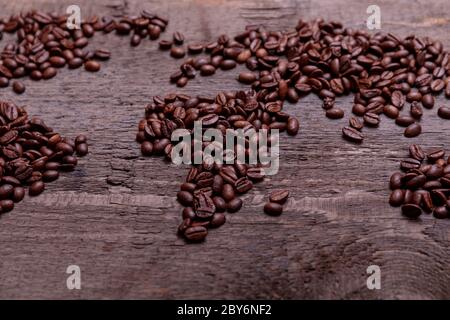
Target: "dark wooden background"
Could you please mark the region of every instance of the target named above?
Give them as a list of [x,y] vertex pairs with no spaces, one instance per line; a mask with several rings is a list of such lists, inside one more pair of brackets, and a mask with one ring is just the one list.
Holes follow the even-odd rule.
[[[438,146],[450,148],[450,122],[437,118],[435,110],[426,110],[423,125],[425,133],[413,140],[402,137],[402,129],[384,117],[379,129],[365,129],[367,137],[363,145],[357,146],[342,140],[340,130],[347,118],[338,121],[325,118],[317,97],[308,96],[295,105],[287,105],[287,110],[300,118],[301,130],[297,137],[282,139],[280,173],[266,180],[245,196],[245,206],[240,212],[228,216],[227,225],[211,232],[205,244],[188,245],[174,232],[180,220],[180,208],[174,198],[188,167],[180,169],[157,158],[142,158],[134,140],[137,124],[151,95],[168,93],[175,88],[168,83],[167,74],[176,70],[179,63],[157,49],[157,42],[146,41],[137,48],[129,48],[129,40],[111,34],[106,37],[97,35],[92,46],[111,48],[114,57],[96,74],[65,70],[51,81],[28,84],[26,93],[17,97],[10,88],[0,90],[0,97],[28,106],[29,113],[44,117],[49,125],[69,137],[86,132],[90,139],[90,155],[80,160],[76,170],[49,184],[45,193],[33,199],[27,198],[11,212],[0,216],[0,298],[160,298],[164,299],[187,298],[359,299],[402,298],[450,298],[450,220],[441,221],[427,215],[415,223],[404,219],[398,210],[387,205],[389,175],[398,168],[398,161],[407,155],[408,145],[413,142],[429,147]],[[320,17],[342,21],[347,26],[363,29],[367,17],[365,1],[324,0],[320,1],[298,0],[146,1],[78,0],[83,15],[97,14],[136,13],[143,9],[155,11],[170,18],[169,28],[162,38],[169,38],[174,31],[183,31],[188,40],[212,40],[222,33],[237,34],[247,24],[262,23],[279,29],[294,27],[299,18],[310,19]],[[450,49],[449,19],[450,3],[446,0],[376,1],[381,8],[382,30],[405,36],[412,33],[441,39]],[[198,78],[180,91],[192,94],[211,94],[219,91],[245,88],[234,80],[237,70],[218,73],[212,78]],[[34,8],[63,11],[75,1],[0,0],[2,16]],[[291,197],[281,217],[269,217],[262,212],[265,194],[272,188],[290,188]],[[82,290],[66,289],[66,267],[72,264],[79,265],[82,273]],[[381,290],[368,291],[366,268],[373,264],[381,266]],[[347,96],[336,103],[350,113],[352,99]]]

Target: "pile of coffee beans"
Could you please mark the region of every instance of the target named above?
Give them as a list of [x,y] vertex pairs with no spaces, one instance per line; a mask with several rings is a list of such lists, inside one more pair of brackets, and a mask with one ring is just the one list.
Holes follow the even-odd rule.
[[17,38],[15,42],[6,45],[0,54],[0,87],[8,87],[11,81],[13,90],[18,94],[25,92],[25,85],[19,80],[12,80],[28,76],[35,81],[50,79],[57,75],[59,69],[66,66],[70,69],[75,69],[84,65],[85,70],[96,73],[101,67],[99,61],[110,59],[111,52],[106,49],[88,50],[89,39],[97,32],[108,33],[114,31],[119,35],[131,35],[131,46],[137,46],[147,37],[155,41],[165,29],[168,23],[166,19],[144,10],[139,16],[123,16],[119,18],[93,16],[85,21],[82,21],[80,29],[70,29],[67,25],[68,15],[62,15],[55,13],[47,13],[39,11],[31,11],[18,15],[14,15],[6,19],[0,19],[0,40],[3,36],[3,32],[14,33]]
[[281,214],[283,210],[283,206],[282,206],[287,200],[289,196],[289,191],[287,190],[275,190],[277,191],[272,191],[269,197],[269,202],[266,203],[264,207],[264,212],[269,215],[276,216],[281,215]]
[[403,172],[395,172],[390,178],[390,187],[392,190],[389,200],[390,205],[396,207],[401,206],[402,213],[407,217],[414,219],[419,217],[423,211],[427,213],[433,213],[434,217],[441,219],[450,217],[450,157],[445,158],[445,151],[439,148],[430,150],[426,153],[419,145],[411,145],[409,149],[410,157],[400,162],[400,168]]
[[0,101],[0,145],[1,149],[0,164],[0,213],[11,211],[14,207],[14,203],[19,202],[24,198],[27,186],[29,196],[37,196],[45,190],[45,183],[57,180],[60,171],[73,171],[78,162],[74,152],[80,156],[86,155],[88,151],[87,138],[83,135],[78,136],[74,141],[55,132],[38,117],[29,118],[25,109],[17,106],[13,103]]
[[[253,130],[257,132],[262,129],[267,129],[269,133],[268,140],[271,141],[270,129],[277,129],[281,132],[285,131],[290,135],[296,135],[299,129],[299,121],[294,117],[282,111],[282,101],[267,100],[263,91],[257,94],[254,90],[233,92],[221,92],[214,98],[202,96],[192,97],[182,94],[169,94],[164,97],[156,96],[146,107],[145,118],[140,121],[136,139],[141,145],[142,154],[146,156],[155,155],[161,155],[170,160],[174,143],[170,140],[173,130],[181,128],[193,132],[194,121],[200,121],[204,130],[211,128],[219,129],[225,137],[226,129],[242,129],[246,132]],[[238,197],[252,189],[253,184],[264,179],[264,169],[258,164],[246,165],[232,159],[230,164],[219,164],[204,157],[202,164],[193,165],[179,191],[177,195],[178,200],[184,207],[182,214],[183,221],[179,227],[179,232],[189,241],[201,241],[206,237],[208,228],[215,228],[225,223],[226,219],[224,212],[233,213],[238,211],[242,206],[242,200]],[[272,198],[274,203],[280,203],[287,198],[287,194],[278,194]],[[203,141],[201,152],[212,143],[221,143],[216,141],[210,142]],[[247,155],[252,152],[247,145],[245,151]],[[266,151],[270,152],[270,143]],[[258,139],[258,134],[253,136]],[[196,140],[192,140],[193,146]],[[192,157],[197,156],[193,152]]]
[[[170,76],[170,80],[181,87],[196,76],[197,72],[204,76],[209,76],[215,73],[216,69],[231,70],[238,64],[244,64],[250,70],[241,73],[236,77],[241,83],[248,84],[258,92],[263,92],[269,100],[287,100],[295,104],[301,97],[310,93],[318,95],[323,101],[326,116],[331,119],[339,119],[344,117],[344,111],[334,106],[336,97],[354,93],[354,104],[351,110],[355,116],[350,119],[350,125],[342,129],[343,137],[351,141],[359,143],[365,138],[361,131],[363,126],[378,127],[383,113],[387,118],[395,119],[396,124],[405,128],[403,133],[407,137],[417,137],[422,131],[420,123],[423,113],[423,108],[434,108],[435,96],[444,91],[446,96],[450,98],[450,57],[440,41],[435,41],[428,38],[421,39],[413,35],[402,39],[392,34],[379,33],[371,34],[364,30],[345,28],[340,22],[317,20],[311,22],[299,21],[295,28],[286,31],[268,30],[261,26],[247,26],[244,32],[232,38],[222,34],[216,41],[204,45],[196,44],[192,53],[206,52],[208,56],[190,57],[181,65],[179,70]],[[442,106],[437,113],[443,118],[450,119],[450,108]]]

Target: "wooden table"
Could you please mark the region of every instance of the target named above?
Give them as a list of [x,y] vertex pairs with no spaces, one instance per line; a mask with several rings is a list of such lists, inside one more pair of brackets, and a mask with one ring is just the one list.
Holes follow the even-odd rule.
[[[150,298],[169,299],[182,298],[359,299],[400,298],[450,298],[450,220],[438,220],[427,215],[415,223],[404,219],[397,208],[387,205],[389,175],[398,168],[398,161],[407,155],[407,148],[412,141],[428,147],[445,146],[449,152],[450,122],[437,118],[436,109],[426,111],[423,123],[425,133],[414,139],[403,138],[402,129],[384,117],[378,129],[366,130],[367,139],[360,147],[341,139],[340,129],[347,120],[330,120],[325,118],[319,99],[311,95],[285,108],[300,118],[301,130],[298,137],[282,138],[280,173],[261,183],[245,197],[245,206],[239,213],[229,215],[226,225],[211,232],[204,244],[188,245],[175,234],[180,218],[180,208],[174,197],[189,167],[180,169],[157,158],[143,158],[134,139],[137,125],[151,96],[176,90],[167,80],[168,74],[176,70],[179,63],[157,49],[157,42],[148,41],[136,48],[129,48],[129,39],[110,34],[106,37],[96,36],[92,46],[111,48],[114,57],[96,74],[65,70],[51,81],[32,83],[26,79],[27,92],[17,97],[10,88],[0,90],[1,97],[28,106],[29,113],[41,116],[56,130],[68,136],[86,133],[90,140],[90,154],[80,160],[76,170],[47,185],[47,192],[36,198],[27,198],[11,212],[0,216],[0,298]],[[299,18],[308,20],[318,17],[342,21],[348,27],[365,28],[367,5],[359,1],[333,0],[316,1],[298,0],[146,1],[78,0],[83,15],[123,13],[136,13],[147,8],[170,18],[169,28],[162,38],[169,38],[174,31],[182,31],[189,40],[212,40],[222,33],[235,36],[247,24],[263,23],[278,29],[293,28]],[[448,49],[450,44],[448,11],[450,4],[447,0],[427,1],[381,0],[382,30],[405,36],[412,33],[441,39]],[[245,87],[235,82],[235,70],[206,78],[200,77],[178,92],[197,94],[212,94],[222,90],[234,90]],[[0,0],[2,16],[34,8],[63,11],[74,1]],[[262,212],[265,195],[273,188],[289,188],[292,195],[281,217],[269,217]],[[66,269],[70,264],[81,267],[82,290],[68,290]],[[381,269],[381,290],[369,290],[366,286],[368,265],[378,265]],[[349,115],[352,97],[345,97],[336,101]]]

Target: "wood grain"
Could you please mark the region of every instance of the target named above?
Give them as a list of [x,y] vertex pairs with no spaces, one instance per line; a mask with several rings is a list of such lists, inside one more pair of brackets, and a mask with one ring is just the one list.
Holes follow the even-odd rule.
[[[130,48],[127,39],[110,34],[106,37],[97,36],[91,46],[113,49],[113,57],[98,74],[65,70],[51,81],[34,83],[27,80],[27,92],[17,97],[9,88],[0,90],[1,99],[9,99],[28,106],[29,113],[42,116],[56,130],[68,136],[85,133],[90,137],[90,155],[81,159],[75,172],[63,175],[57,182],[49,184],[46,193],[33,199],[27,198],[11,212],[0,216],[0,298],[63,298],[144,298],[153,299],[198,298],[349,299],[412,298],[435,299],[450,298],[450,220],[441,221],[427,215],[415,223],[401,218],[400,211],[387,205],[389,175],[398,168],[398,160],[406,156],[411,141],[428,147],[448,145],[450,134],[449,122],[438,118],[435,110],[426,110],[423,126],[425,133],[414,139],[403,138],[401,129],[384,117],[379,129],[367,130],[367,138],[363,145],[356,146],[341,140],[340,129],[347,119],[333,121],[325,118],[318,99],[311,95],[286,108],[301,119],[301,131],[297,137],[282,139],[280,173],[261,183],[246,196],[245,206],[240,212],[228,216],[228,224],[212,232],[204,244],[187,246],[175,233],[181,210],[174,197],[188,167],[180,169],[158,158],[142,158],[134,140],[137,123],[142,116],[144,107],[152,95],[167,93],[175,89],[167,82],[167,74],[176,70],[179,63],[157,49],[157,43],[148,41],[137,48]],[[169,38],[174,31],[183,31],[188,40],[212,40],[223,32],[233,36],[249,24],[261,23],[279,29],[292,28],[299,18],[307,20],[319,17],[342,21],[347,27],[364,28],[367,4],[356,0],[288,1],[267,0],[148,1],[78,0],[83,15],[97,14],[136,13],[143,9],[155,11],[170,18],[169,28],[162,38]],[[411,33],[440,39],[450,48],[449,21],[446,17],[450,4],[447,0],[427,1],[378,1],[382,11],[382,31],[406,36]],[[180,91],[194,95],[245,88],[235,81],[236,71],[220,72],[209,78],[198,78]],[[0,0],[2,16],[34,8],[62,11],[74,1]],[[290,188],[291,197],[282,216],[276,218],[263,215],[262,208],[267,191],[273,188]],[[373,264],[380,265],[382,273],[382,290],[368,290],[366,286],[366,268]],[[82,274],[82,290],[66,289],[66,267],[72,264],[80,265]],[[349,113],[352,99],[344,96],[336,102]]]

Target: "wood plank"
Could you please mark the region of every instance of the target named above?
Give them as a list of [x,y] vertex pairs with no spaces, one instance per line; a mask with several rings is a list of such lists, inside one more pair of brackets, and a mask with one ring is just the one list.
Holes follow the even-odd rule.
[[[286,108],[301,119],[301,131],[297,137],[283,137],[281,152],[282,163],[279,174],[258,185],[246,197],[245,206],[240,212],[230,215],[226,225],[212,232],[204,244],[186,245],[175,233],[181,210],[174,197],[188,168],[179,169],[161,159],[141,157],[138,144],[134,142],[137,124],[150,97],[176,90],[167,82],[167,74],[177,69],[179,63],[157,49],[157,43],[148,41],[137,48],[130,48],[127,39],[110,34],[106,37],[97,36],[91,45],[113,49],[113,57],[98,74],[66,70],[48,82],[32,82],[26,79],[27,92],[19,97],[7,89],[0,89],[1,99],[9,99],[28,106],[29,113],[41,116],[56,130],[70,137],[86,132],[90,140],[90,154],[80,160],[76,170],[49,184],[46,193],[33,199],[27,198],[11,212],[0,217],[0,298],[275,298],[351,298],[450,298],[449,220],[441,221],[428,216],[414,223],[403,219],[398,210],[387,205],[389,175],[398,168],[398,160],[407,155],[407,147],[413,141],[428,147],[446,145],[450,136],[450,124],[436,116],[436,110],[425,110],[424,134],[415,139],[403,138],[401,129],[384,117],[379,129],[366,130],[368,136],[363,145],[358,146],[342,141],[339,130],[347,120],[332,121],[324,117],[318,98],[309,96]],[[348,27],[364,28],[367,4],[359,1],[256,0],[160,1],[96,1],[78,0],[83,14],[137,13],[142,9],[149,9],[171,18],[165,38],[180,29],[189,40],[210,40],[225,32],[230,35],[240,32],[246,24],[262,23],[273,28],[292,28],[299,18],[307,20],[319,17],[341,21]],[[447,48],[450,44],[449,21],[446,17],[450,3],[444,0],[428,1],[380,0],[383,31],[405,36],[411,33],[441,39]],[[211,94],[219,91],[245,88],[234,80],[237,71],[221,72],[210,78],[198,78],[179,91],[192,94]],[[1,0],[2,16],[34,8],[63,11],[71,1]],[[282,216],[275,218],[264,215],[262,211],[265,195],[273,188],[290,188],[291,197]],[[67,290],[65,269],[71,264],[80,265],[82,274],[82,290]],[[382,289],[373,291],[366,289],[366,268],[373,264],[380,265],[382,273]],[[350,113],[352,98],[339,98],[337,104]]]

